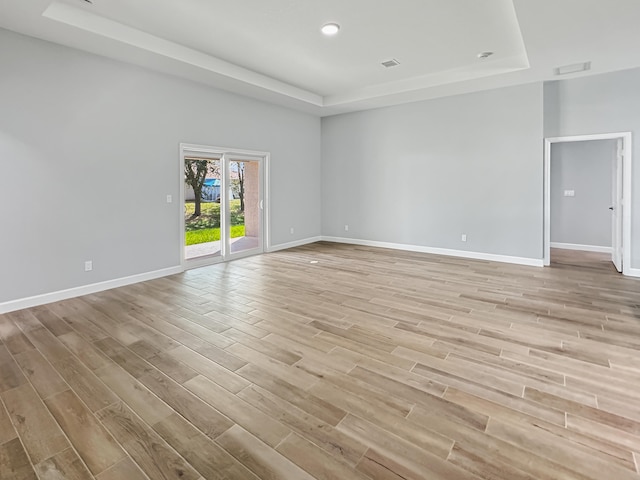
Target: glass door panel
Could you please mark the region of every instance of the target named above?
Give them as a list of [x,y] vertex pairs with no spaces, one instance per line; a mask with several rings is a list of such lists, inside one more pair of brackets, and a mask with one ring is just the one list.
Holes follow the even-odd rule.
[[185,210],[184,214],[185,232],[185,260],[191,260],[206,257],[218,257],[222,256],[221,211],[222,177],[222,159],[203,156],[185,156],[184,162],[185,170],[184,174],[185,188]]
[[258,158],[237,157],[230,155],[225,155],[225,172],[227,172],[227,206],[225,224],[228,225],[226,243],[226,253],[230,256],[242,256],[263,251],[262,232],[263,228],[262,159]]

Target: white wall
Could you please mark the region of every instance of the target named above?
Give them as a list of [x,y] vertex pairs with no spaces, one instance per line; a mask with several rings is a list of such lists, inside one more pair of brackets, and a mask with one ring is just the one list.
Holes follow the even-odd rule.
[[[179,265],[180,240],[179,236],[180,142],[258,150],[271,152],[271,242],[275,245],[320,235],[320,119],[75,50],[0,30],[0,283],[0,303],[31,296]],[[94,271],[84,273],[84,260],[93,259]],[[174,204],[166,204],[166,194],[173,194]],[[294,226],[296,235],[289,235],[289,227]]]
[[635,69],[576,79],[545,83],[545,137],[551,137],[632,131],[633,137],[633,164],[632,168],[633,212],[631,235],[631,268],[640,268],[640,93],[640,69]]
[[[543,127],[543,85],[535,84],[452,97],[324,118],[322,122],[322,230],[324,235],[538,259],[542,259],[543,217],[543,172],[542,149]],[[461,233],[469,235],[466,243],[461,242]],[[349,231],[345,233],[344,224],[349,224]]]
[[[612,247],[612,214],[609,208],[612,204],[612,179],[617,150],[617,140],[592,141],[557,143],[552,144],[551,161],[551,242],[606,247]],[[564,196],[565,190],[574,190],[575,196]]]

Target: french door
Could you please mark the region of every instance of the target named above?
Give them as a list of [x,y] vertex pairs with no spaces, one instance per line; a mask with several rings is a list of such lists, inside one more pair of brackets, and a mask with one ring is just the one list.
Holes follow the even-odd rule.
[[269,153],[215,148],[182,144],[181,149],[181,173],[183,177],[183,221],[182,264],[186,269],[264,252],[265,224],[265,193],[264,181]]

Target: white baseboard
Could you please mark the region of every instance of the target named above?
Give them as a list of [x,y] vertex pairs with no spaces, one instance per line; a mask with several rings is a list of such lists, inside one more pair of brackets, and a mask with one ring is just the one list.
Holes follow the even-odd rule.
[[315,237],[311,237],[304,239],[286,243],[282,244],[274,245],[270,246],[267,250],[267,252],[274,252],[287,249],[309,244],[321,241],[323,237],[317,236]]
[[[394,249],[440,255],[539,267],[543,267],[543,260],[528,258],[431,247],[347,238],[341,237],[317,236],[282,244],[274,245],[269,248],[267,252],[274,252],[321,241]],[[81,296],[180,273],[184,271],[182,265],[168,268],[73,288],[0,303],[0,314]],[[640,269],[629,269],[627,275],[634,277],[640,277]],[[569,249],[568,244],[561,244],[551,243],[552,248],[565,248]],[[601,247],[579,246],[604,249],[608,247]],[[570,249],[587,250],[584,248],[572,248]],[[592,251],[604,251],[602,250],[588,250]]]
[[586,245],[565,243],[551,242],[550,244],[551,248],[570,250],[584,251],[602,253],[612,253],[612,247]]
[[46,304],[80,296],[99,292],[132,284],[155,279],[183,272],[183,268],[179,266],[134,275],[92,284],[81,286],[63,290],[0,303],[0,314]]
[[[163,277],[183,272],[186,268],[182,266],[176,266],[168,268],[97,283],[62,290],[9,301],[0,303],[0,314],[55,302],[103,291],[128,285]],[[271,252],[282,250],[320,241],[321,237],[317,236],[279,245],[272,246],[268,251]]]
[[334,237],[322,236],[323,241],[385,248],[449,256],[514,264],[539,267],[543,267],[543,260],[530,258],[509,256],[476,252],[431,247],[414,245],[383,242],[357,239],[340,237]]
[[624,274],[625,276],[636,277],[640,278],[640,269],[636,268],[629,268]]

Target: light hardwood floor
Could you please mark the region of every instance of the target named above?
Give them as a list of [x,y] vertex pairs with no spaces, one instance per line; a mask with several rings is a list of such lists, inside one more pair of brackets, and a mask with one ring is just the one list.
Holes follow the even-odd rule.
[[611,259],[611,254],[603,253],[579,251],[560,249],[551,249],[551,264],[558,267],[566,266],[581,269],[598,270],[615,274],[616,271]]
[[258,479],[593,479],[640,480],[640,282],[606,270],[564,264],[543,269],[352,246],[321,243],[195,270],[183,274],[0,316],[0,477],[4,479]]

